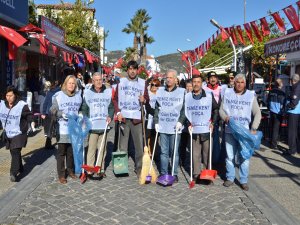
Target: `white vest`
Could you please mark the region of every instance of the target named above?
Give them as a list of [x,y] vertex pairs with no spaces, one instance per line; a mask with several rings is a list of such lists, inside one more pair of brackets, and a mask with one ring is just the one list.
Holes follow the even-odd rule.
[[105,129],[106,125],[106,121],[108,114],[108,107],[111,102],[112,94],[112,89],[110,88],[106,88],[103,93],[98,93],[94,92],[89,89],[85,89],[83,98],[84,97],[85,101],[89,108],[89,117],[92,124],[92,130],[98,130]]
[[126,78],[121,78],[118,87],[118,106],[121,111],[121,113],[124,118],[133,119],[141,119],[141,108],[139,100],[139,96],[144,94],[145,84],[145,80],[138,78],[138,80],[136,81],[131,81]]
[[[252,91],[246,90],[246,91],[243,95],[239,95],[235,93],[234,88],[227,88],[225,91],[223,101],[223,108],[226,113],[229,117],[234,119],[237,122],[243,125],[245,128],[249,129],[249,125],[251,121],[251,119],[252,107],[255,95],[254,91]],[[225,128],[225,132],[229,133],[231,132],[227,126]]]
[[[157,101],[160,105],[158,117],[159,119],[159,132],[162,133],[171,134],[175,134],[176,122],[177,124],[180,114],[180,112],[182,108],[184,99],[185,89],[177,87],[176,90],[175,90],[171,92],[165,91],[165,87],[160,87],[157,92]],[[181,131],[178,132],[181,133]]]
[[203,89],[206,91],[210,91],[212,92],[217,103],[220,103],[218,102],[222,99],[221,98],[222,87],[218,85],[219,86],[215,89],[211,89],[207,86],[203,86]]
[[[22,133],[20,129],[20,122],[22,111],[25,105],[27,105],[27,103],[21,100],[10,110],[8,107],[7,108],[4,101],[1,101],[0,106],[0,118],[2,125],[6,132],[8,138],[12,138]],[[7,119],[6,125],[5,126],[6,117]]]
[[[70,97],[71,96],[66,95],[63,91],[59,91],[55,96],[56,99],[58,104],[58,109],[62,111],[63,111],[64,114],[73,114],[78,115],[78,112],[80,108],[82,102],[81,93],[79,90],[75,95]],[[59,122],[59,133],[65,135],[69,134],[68,133],[68,130],[67,121],[62,118],[60,118],[58,122]]]
[[[156,99],[157,101],[157,95],[152,93],[153,92],[149,92],[149,103],[151,107],[151,108],[155,109]],[[153,120],[153,116],[149,114],[148,117],[148,121],[147,128],[150,129],[155,129],[155,125]]]
[[211,116],[212,108],[212,93],[209,91],[205,91],[206,93],[206,97],[203,97],[199,100],[194,99],[192,93],[187,93],[185,96],[185,114],[188,119],[190,122],[193,128],[193,133],[196,134],[208,133],[209,132],[209,128]]

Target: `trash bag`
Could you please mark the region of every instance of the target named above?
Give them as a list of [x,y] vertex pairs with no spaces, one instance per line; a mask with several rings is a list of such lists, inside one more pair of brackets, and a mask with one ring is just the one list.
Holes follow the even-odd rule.
[[89,132],[91,128],[91,123],[87,117],[80,117],[77,115],[73,114],[71,115],[67,115],[68,119],[68,125],[69,137],[71,141],[73,152],[75,168],[75,174],[80,174],[81,172],[81,167],[83,164],[83,157],[84,143],[85,139]]
[[243,159],[250,159],[254,152],[254,150],[259,150],[260,148],[261,140],[263,135],[261,131],[257,131],[256,135],[251,134],[251,132],[242,125],[231,118],[229,121],[229,126],[234,137],[239,143],[239,151]]

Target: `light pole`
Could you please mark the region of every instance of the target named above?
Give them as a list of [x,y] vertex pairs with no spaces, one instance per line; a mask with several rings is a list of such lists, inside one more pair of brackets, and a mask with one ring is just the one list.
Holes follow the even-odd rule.
[[236,50],[235,46],[231,37],[226,30],[219,25],[216,20],[212,19],[210,21],[213,25],[219,29],[224,29],[224,30],[229,38],[231,44],[233,49],[234,65],[234,72],[236,72],[237,71],[236,64],[237,61]]
[[[192,65],[191,61],[189,57],[188,58],[187,56],[190,67],[190,74],[188,75],[189,79],[192,78]],[[178,48],[177,51],[181,53],[183,55],[185,54]]]

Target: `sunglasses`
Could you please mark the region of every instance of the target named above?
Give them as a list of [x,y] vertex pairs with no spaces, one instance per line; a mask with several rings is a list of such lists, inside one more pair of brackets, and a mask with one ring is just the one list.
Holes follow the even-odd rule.
[[159,85],[157,84],[151,84],[151,87],[156,86],[154,87],[159,87]]
[[230,80],[233,80],[234,78],[235,77],[230,77]]

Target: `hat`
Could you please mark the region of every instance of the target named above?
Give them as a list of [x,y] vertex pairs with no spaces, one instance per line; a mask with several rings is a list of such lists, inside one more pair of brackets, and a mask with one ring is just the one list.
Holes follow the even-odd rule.
[[215,71],[211,71],[207,73],[207,78],[209,78],[213,76],[214,76],[218,77],[217,73],[213,72]]

